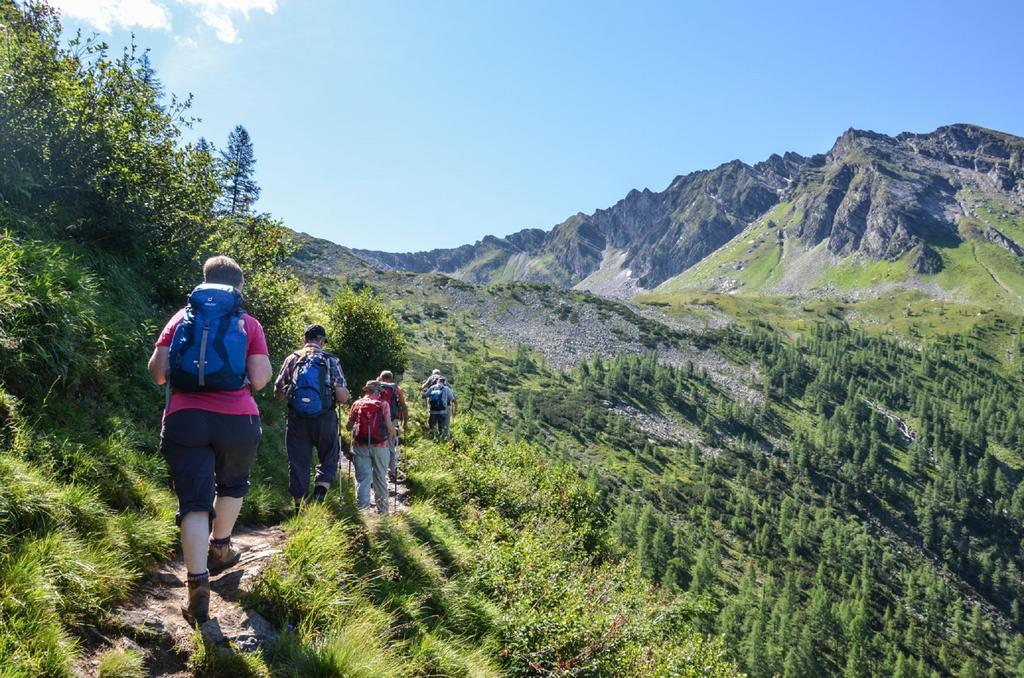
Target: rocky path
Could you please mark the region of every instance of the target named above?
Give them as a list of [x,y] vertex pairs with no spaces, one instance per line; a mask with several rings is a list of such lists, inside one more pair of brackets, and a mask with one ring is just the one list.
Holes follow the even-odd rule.
[[[98,676],[99,657],[110,648],[128,649],[143,655],[148,676],[175,678],[191,676],[186,667],[194,648],[194,629],[184,620],[180,609],[186,598],[185,568],[180,556],[162,564],[141,583],[132,599],[115,611],[109,624],[93,631],[89,650],[74,668],[78,677],[87,678]],[[239,528],[233,538],[233,544],[242,552],[238,564],[211,577],[210,619],[199,628],[208,642],[251,653],[276,640],[279,632],[258,613],[242,605],[242,597],[273,557],[282,550],[286,539],[285,531],[279,525],[260,528]],[[389,510],[399,513],[408,510],[410,501],[409,489],[404,481],[389,484]],[[342,473],[348,472],[354,483],[354,470],[343,460]]]
[[[114,613],[113,633],[95,632],[101,645],[81,660],[76,668],[78,676],[88,677],[97,676],[99,656],[110,647],[127,648],[143,654],[149,676],[190,676],[185,667],[194,647],[193,630],[183,618],[180,609],[186,595],[184,563],[179,558],[165,563],[151,573],[130,601]],[[241,596],[284,545],[285,532],[278,526],[264,528],[239,530],[233,538],[234,545],[243,552],[238,563],[211,578],[210,620],[201,626],[201,631],[208,641],[233,647],[245,651],[253,651],[274,640],[278,634],[271,624],[253,610],[247,609],[240,603]]]

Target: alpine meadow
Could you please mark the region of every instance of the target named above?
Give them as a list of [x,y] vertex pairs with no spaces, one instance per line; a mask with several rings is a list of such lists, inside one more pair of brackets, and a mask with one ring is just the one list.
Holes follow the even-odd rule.
[[[167,91],[147,51],[134,40],[121,52],[95,36],[65,30],[66,19],[45,2],[0,2],[0,676],[771,676],[1024,677],[1024,137],[965,123],[896,134],[837,128],[833,145],[809,156],[783,150],[751,165],[738,160],[673,178],[662,191],[633,190],[607,208],[453,248],[400,253],[345,247],[257,209],[271,188],[256,181],[261,137],[243,124],[225,130],[223,147],[194,133],[204,102]],[[238,374],[259,410],[259,441],[232,539],[240,554],[219,573],[189,566],[183,478],[165,438],[181,387],[170,370],[166,391],[147,359],[216,256],[230,257],[245,274],[234,292],[262,328],[274,375],[294,355],[325,350],[338,360],[354,404],[334,400],[342,456],[314,479],[313,492],[295,493],[295,397],[279,384],[259,390],[248,362]],[[409,414],[387,442],[371,441],[354,413],[388,383],[387,371],[402,388]],[[386,493],[370,486],[359,450],[400,448]],[[443,418],[426,381],[435,370],[450,390]],[[210,614],[193,616],[197,575],[205,576]],[[203,328],[198,380],[205,380],[207,334]],[[209,507],[210,554],[224,539],[217,536]],[[190,300],[184,323],[202,316]]]

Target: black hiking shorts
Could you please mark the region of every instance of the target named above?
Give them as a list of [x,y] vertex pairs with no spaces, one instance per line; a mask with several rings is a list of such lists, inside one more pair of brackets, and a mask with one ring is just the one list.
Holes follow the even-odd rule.
[[196,409],[178,410],[164,418],[159,449],[170,467],[173,485],[179,504],[177,519],[179,523],[184,515],[190,512],[209,512],[211,521],[215,515],[213,504],[216,496],[244,498],[249,488],[249,475],[262,435],[261,423],[259,415],[228,415]]

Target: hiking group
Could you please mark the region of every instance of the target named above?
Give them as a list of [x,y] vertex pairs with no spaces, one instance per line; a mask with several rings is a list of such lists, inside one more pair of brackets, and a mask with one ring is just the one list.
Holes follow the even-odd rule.
[[[237,563],[241,554],[231,546],[231,536],[249,486],[249,476],[262,436],[261,418],[254,394],[268,385],[273,373],[263,327],[243,309],[244,274],[238,264],[228,256],[213,256],[203,264],[203,282],[188,295],[187,304],[170,318],[159,335],[147,366],[155,384],[168,386],[159,449],[167,461],[179,507],[177,515],[188,587],[187,602],[181,611],[190,623],[204,623],[209,617],[210,575]],[[286,357],[274,385],[274,398],[287,401],[286,445],[289,470],[288,489],[297,512],[305,500],[322,501],[336,479],[343,450],[340,407],[351,399],[340,360],[324,350],[328,340],[324,327],[315,323],[304,330],[303,347]],[[362,387],[363,395],[350,405],[345,427],[351,436],[351,448],[344,453],[355,469],[357,508],[370,510],[371,488],[378,513],[388,514],[388,481],[399,482],[400,432],[408,427],[409,408],[393,373],[386,369]],[[456,395],[437,369],[420,388],[429,409],[429,431],[438,436],[450,437],[450,421],[456,412]],[[312,488],[309,492],[313,448],[318,456]]]

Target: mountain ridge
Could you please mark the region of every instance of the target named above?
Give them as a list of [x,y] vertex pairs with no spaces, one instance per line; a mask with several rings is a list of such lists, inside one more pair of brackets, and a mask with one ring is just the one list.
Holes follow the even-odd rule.
[[[410,253],[387,253],[355,248],[351,252],[371,265],[386,269],[443,273],[471,283],[534,281],[587,289],[610,296],[627,297],[668,284],[714,254],[746,230],[769,218],[779,205],[792,205],[785,219],[771,219],[782,235],[811,250],[823,242],[826,256],[846,262],[898,261],[905,257],[908,279],[927,281],[951,262],[941,251],[971,240],[993,244],[1008,252],[1024,251],[1024,138],[962,122],[925,133],[904,132],[894,136],[851,128],[842,133],[827,153],[805,156],[792,152],[774,154],[753,165],[737,160],[675,177],[663,191],[633,189],[613,205],[589,214],[578,212],[549,230],[525,229],[504,237],[488,236],[461,247]],[[997,203],[1013,223],[1008,229],[991,222],[960,228],[963,217],[978,220],[977,201]],[[824,284],[817,278],[790,285],[798,292],[809,292]],[[720,283],[708,283],[707,289],[721,288]],[[828,267],[824,259],[815,268]]]

